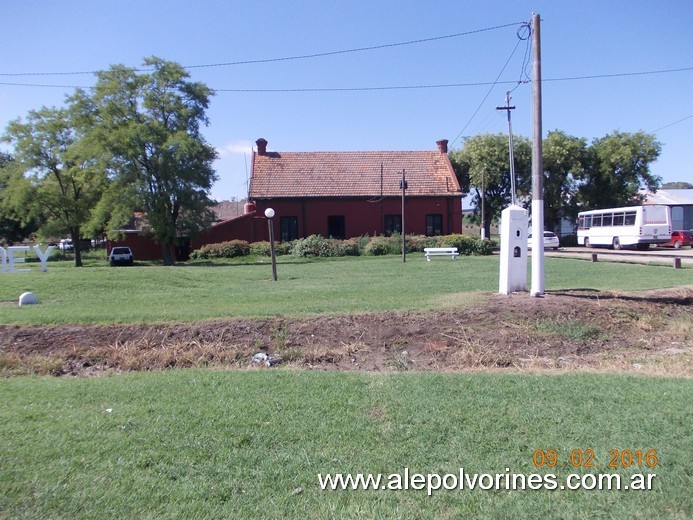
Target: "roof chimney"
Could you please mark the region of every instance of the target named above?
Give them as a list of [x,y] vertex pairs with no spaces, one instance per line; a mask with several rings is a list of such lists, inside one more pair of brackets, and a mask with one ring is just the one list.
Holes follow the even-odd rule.
[[437,141],[436,142],[436,143],[440,152],[440,153],[447,154],[448,152],[448,140],[446,139],[442,139]]
[[258,155],[266,155],[266,149],[268,142],[267,140],[263,138],[259,138],[256,142],[257,147],[258,151]]

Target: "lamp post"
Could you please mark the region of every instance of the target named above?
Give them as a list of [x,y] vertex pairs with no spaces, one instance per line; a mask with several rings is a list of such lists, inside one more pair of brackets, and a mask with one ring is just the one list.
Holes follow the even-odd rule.
[[268,224],[270,244],[272,264],[273,281],[277,281],[276,260],[274,240],[273,218],[275,215],[275,211],[271,208],[267,208],[264,213],[268,220]]
[[402,173],[402,179],[400,182],[400,187],[402,191],[402,206],[401,223],[402,253],[402,257],[403,263],[406,263],[406,249],[405,226],[405,192],[408,187],[405,175],[407,174],[403,168]]

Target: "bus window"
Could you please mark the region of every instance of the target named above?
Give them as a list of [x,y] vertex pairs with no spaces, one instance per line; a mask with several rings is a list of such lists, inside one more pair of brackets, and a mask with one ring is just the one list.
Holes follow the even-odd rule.
[[613,214],[609,213],[610,214],[604,214],[603,217],[602,222],[602,226],[611,226],[612,224],[613,218]]
[[622,226],[624,223],[624,215],[622,214],[614,214],[613,219],[613,225],[616,226]]
[[636,212],[626,212],[625,215],[625,225],[635,225],[636,217]]
[[592,227],[600,227],[602,224],[602,216],[600,215],[593,215],[592,218]]

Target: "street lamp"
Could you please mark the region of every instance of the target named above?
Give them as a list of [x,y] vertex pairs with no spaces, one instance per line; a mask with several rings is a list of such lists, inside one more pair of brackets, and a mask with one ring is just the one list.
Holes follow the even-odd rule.
[[405,226],[405,192],[408,186],[406,179],[406,173],[403,168],[402,172],[402,179],[400,182],[400,187],[402,191],[401,230],[402,248],[402,257],[403,263],[406,263],[406,249]]
[[276,260],[274,240],[274,234],[273,223],[272,219],[275,215],[275,211],[271,208],[267,208],[264,213],[266,218],[268,219],[268,224],[270,243],[272,266],[273,280],[277,282]]

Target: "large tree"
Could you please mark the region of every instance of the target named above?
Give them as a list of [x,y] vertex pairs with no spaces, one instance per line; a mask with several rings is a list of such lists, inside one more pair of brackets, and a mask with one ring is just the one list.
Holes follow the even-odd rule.
[[74,243],[75,266],[82,266],[80,240],[82,236],[82,226],[90,217],[91,212],[102,195],[105,179],[99,156],[95,155],[84,139],[86,120],[77,114],[75,104],[62,108],[43,108],[37,111],[30,111],[25,120],[18,119],[8,124],[4,139],[14,145],[14,156],[16,164],[29,179],[34,189],[31,203],[35,214],[40,211],[42,221],[38,232],[46,237],[68,234]]
[[206,114],[213,91],[202,83],[189,81],[189,75],[180,65],[154,57],[144,60],[145,72],[122,66],[114,66],[100,74],[92,96],[79,91],[75,97],[97,120],[91,135],[113,158],[109,169],[112,181],[110,192],[103,200],[100,214],[109,216],[111,229],[122,226],[124,218],[132,215],[132,211],[139,210],[144,213],[155,239],[162,247],[164,263],[170,266],[174,261],[174,246],[178,235],[190,235],[208,226],[213,218],[210,208],[209,190],[217,177],[212,167],[217,151],[205,141],[200,128],[208,124]]
[[650,165],[656,161],[661,152],[661,145],[653,135],[642,132],[626,133],[617,131],[593,141],[589,149],[590,153],[589,166],[585,168],[579,188],[582,206],[587,209],[627,206],[642,203],[643,197],[639,190],[657,191],[662,179],[650,172]]
[[[466,140],[461,149],[450,152],[450,158],[461,185],[470,188],[473,194],[474,214],[476,222],[483,222],[485,226],[485,236],[489,238],[492,219],[500,217],[500,213],[511,201],[511,190],[508,136],[501,134],[485,134],[472,137]],[[514,136],[514,150],[517,194],[521,196],[526,195],[531,182],[531,145],[529,140],[520,136]],[[482,217],[482,192],[484,200],[484,214]]]
[[542,143],[544,177],[543,181],[544,219],[546,229],[557,231],[562,218],[575,218],[578,212],[577,179],[582,178],[589,158],[586,139],[570,136],[563,132],[556,130],[549,133]]
[[11,245],[16,242],[20,242],[33,234],[38,229],[38,222],[32,207],[33,190],[30,182],[24,175],[22,170],[13,159],[11,155],[0,152],[0,243]]

